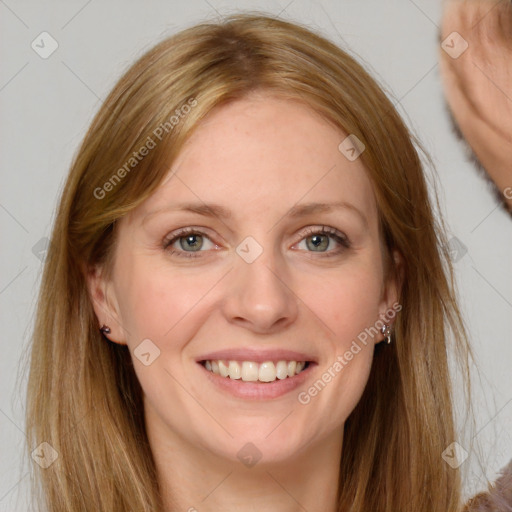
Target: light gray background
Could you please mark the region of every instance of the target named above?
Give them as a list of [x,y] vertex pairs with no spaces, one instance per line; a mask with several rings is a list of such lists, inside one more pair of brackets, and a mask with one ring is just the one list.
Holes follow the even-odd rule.
[[[437,34],[441,11],[441,0],[393,0],[255,1],[189,0],[185,2],[155,1],[30,1],[0,0],[1,46],[0,92],[1,124],[1,185],[0,194],[1,256],[0,295],[2,331],[0,366],[0,511],[25,511],[28,492],[27,462],[20,462],[24,441],[24,395],[26,376],[19,373],[20,359],[32,330],[33,314],[42,265],[32,249],[42,238],[50,236],[56,203],[73,156],[95,112],[120,75],[133,60],[160,39],[205,18],[228,13],[236,9],[257,9],[306,23],[359,56],[395,99],[400,112],[434,158],[440,182],[442,209],[451,233],[467,247],[467,253],[455,264],[461,301],[482,376],[474,381],[477,431],[472,434],[486,458],[482,468],[471,453],[465,464],[468,474],[467,495],[483,488],[482,475],[494,480],[499,469],[512,458],[512,342],[511,338],[512,296],[512,220],[497,206],[485,184],[465,158],[464,150],[451,132],[443,107],[437,52]],[[48,59],[42,59],[31,47],[32,42],[42,31],[48,31],[60,46]]]

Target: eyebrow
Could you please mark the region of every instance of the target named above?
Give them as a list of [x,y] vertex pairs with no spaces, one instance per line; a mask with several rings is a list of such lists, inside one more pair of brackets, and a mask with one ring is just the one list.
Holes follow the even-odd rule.
[[[313,202],[293,205],[283,217],[299,218],[316,213],[326,213],[337,210],[348,210],[356,213],[368,228],[368,221],[365,215],[357,207],[350,203],[342,201],[326,203]],[[225,219],[232,219],[233,215],[232,211],[220,205],[213,203],[178,203],[158,211],[150,212],[147,217],[151,216],[162,211],[181,211],[194,213],[208,217],[217,217],[222,220]]]

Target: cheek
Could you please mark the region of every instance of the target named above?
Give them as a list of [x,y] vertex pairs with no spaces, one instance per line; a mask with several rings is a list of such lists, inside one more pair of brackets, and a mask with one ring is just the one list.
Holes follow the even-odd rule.
[[[118,260],[118,276],[131,276],[117,280],[116,296],[120,307],[121,321],[127,332],[128,343],[132,348],[146,338],[153,339],[162,346],[171,338],[176,342],[192,338],[198,322],[191,322],[191,318],[205,314],[205,310],[213,307],[207,297],[217,295],[214,289],[218,284],[220,290],[226,285],[222,281],[223,271],[217,268],[172,269],[165,263],[153,264],[150,259],[132,252],[130,256]],[[290,284],[299,302],[299,310],[304,309],[295,322],[302,323],[312,313],[311,321],[318,323],[323,335],[330,339],[334,339],[341,349],[365,329],[373,325],[378,318],[382,278],[381,267],[375,264],[375,258],[369,257],[359,259],[336,270],[321,269],[317,272],[299,272]]]
[[358,334],[374,324],[378,320],[382,291],[382,274],[379,265],[367,265],[358,263],[353,265],[348,265],[335,272],[331,272],[323,278],[313,277],[302,278],[300,297],[304,297],[304,302],[326,328],[325,332],[327,336],[335,340],[340,349],[351,342]]
[[[333,421],[346,419],[357,403],[367,382],[372,365],[374,344],[379,338],[373,339],[372,336],[380,336],[375,325],[379,317],[381,303],[383,275],[378,254],[375,250],[373,254],[368,255],[342,267],[335,273],[331,273],[328,280],[316,280],[322,285],[312,288],[313,280],[306,284],[308,289],[315,291],[308,296],[307,304],[327,328],[325,342],[329,356],[322,369],[323,380],[330,391],[323,393],[317,402],[318,406],[333,410]],[[306,392],[314,394],[316,390],[312,389]]]
[[130,276],[130,278],[119,279],[116,291],[122,324],[127,332],[128,345],[133,348],[143,339],[148,338],[154,340],[161,347],[172,337],[174,344],[180,339],[187,339],[193,335],[184,331],[193,327],[189,319],[193,316],[196,308],[201,309],[204,299],[221,277],[214,272],[192,272],[185,270],[171,270],[165,263],[155,264],[148,258],[135,255],[118,262],[119,276]]
[[326,356],[315,381],[309,387],[302,390],[297,400],[308,414],[325,415],[325,411],[330,411],[320,427],[324,432],[329,432],[345,422],[358,403],[366,386],[372,366],[375,340],[370,336],[377,334],[374,326],[379,317],[382,275],[378,266],[360,266],[355,265],[344,269],[331,279],[329,283],[324,283],[308,296],[307,304],[321,321],[317,323],[327,326],[325,339],[320,339]]

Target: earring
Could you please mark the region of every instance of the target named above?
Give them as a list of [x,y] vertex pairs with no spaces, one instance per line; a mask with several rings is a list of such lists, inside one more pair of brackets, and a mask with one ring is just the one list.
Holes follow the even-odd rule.
[[107,326],[104,323],[100,329],[99,329],[101,333],[105,335],[105,334],[109,334],[111,333],[111,329]]
[[381,332],[384,336],[386,340],[386,343],[389,344],[391,343],[391,326],[384,324],[382,328],[381,327]]

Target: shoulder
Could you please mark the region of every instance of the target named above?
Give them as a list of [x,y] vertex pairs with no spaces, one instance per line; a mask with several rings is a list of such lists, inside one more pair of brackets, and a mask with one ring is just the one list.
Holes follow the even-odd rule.
[[512,512],[512,459],[505,468],[501,469],[499,477],[493,485],[490,485],[487,492],[482,492],[469,500],[461,512]]

